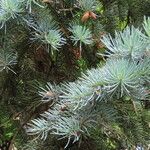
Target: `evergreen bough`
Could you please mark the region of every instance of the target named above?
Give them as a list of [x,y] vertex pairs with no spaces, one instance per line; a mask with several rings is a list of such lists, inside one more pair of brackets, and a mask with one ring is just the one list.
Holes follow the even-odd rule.
[[[36,119],[32,120],[32,124],[28,124],[28,128],[26,131],[31,135],[37,134],[41,139],[45,139],[48,133],[56,135],[60,138],[68,138],[68,141],[65,147],[67,147],[72,138],[74,143],[79,140],[82,135],[86,135],[89,129],[94,123],[98,121],[96,116],[91,119],[90,115],[95,113],[98,107],[101,103],[108,103],[117,99],[120,101],[127,98],[136,101],[141,100],[145,100],[149,97],[147,92],[149,83],[150,65],[149,67],[150,62],[149,57],[146,52],[147,51],[148,39],[149,37],[143,35],[139,29],[133,27],[128,27],[122,32],[116,32],[114,40],[110,35],[108,36],[104,36],[102,40],[108,49],[109,53],[108,58],[105,65],[96,69],[92,69],[83,74],[77,81],[68,83],[62,84],[57,94],[54,89],[45,90],[45,95],[49,92],[57,95],[59,97],[55,103],[48,111],[41,115],[43,117]],[[150,24],[145,26],[144,27],[146,34],[149,27],[150,29]],[[143,23],[148,24],[149,18]]]
[[[134,145],[133,141],[139,142],[144,137],[140,137],[141,135],[145,135],[138,118],[143,117],[142,114],[138,114],[134,103],[149,101],[150,71],[150,18],[144,17],[143,27],[142,29],[132,26],[128,26],[122,31],[116,31],[114,37],[110,34],[105,35],[98,41],[103,43],[107,47],[106,55],[98,53],[102,56],[108,56],[103,66],[97,68],[89,69],[79,77],[76,81],[60,84],[59,85],[48,82],[45,87],[37,84],[38,93],[41,98],[40,103],[46,104],[49,106],[48,110],[39,115],[41,116],[32,120],[28,123],[24,125],[26,132],[38,141],[40,139],[44,141],[51,136],[55,136],[59,139],[67,139],[65,147],[66,148],[71,144],[88,137],[92,136],[90,132],[100,126],[101,132],[108,137],[116,137],[116,139],[120,141],[124,139],[127,145]],[[38,47],[37,50],[43,47],[54,56],[54,51],[60,49],[60,50],[71,41],[74,46],[79,47],[81,54],[81,47],[87,46],[95,43],[93,33],[87,23],[70,25],[66,33],[61,25],[52,16],[48,8],[44,8],[45,4],[35,0],[0,0],[0,27],[5,36],[0,39],[8,41],[9,26],[10,22],[18,19],[17,25],[23,25],[28,32],[30,32],[30,41],[32,44],[36,43]],[[3,73],[15,72],[13,68],[18,62],[17,57],[20,53],[17,54],[12,48],[11,50],[9,43],[3,43],[0,47],[0,72]],[[79,0],[74,2],[75,7],[82,9],[82,11],[95,11],[98,5],[97,1],[85,0]],[[33,147],[31,141],[23,148],[30,149],[36,149],[38,143],[35,141]],[[135,128],[130,131],[125,131],[132,126]],[[128,108],[125,104],[133,104]],[[147,145],[150,138],[146,135],[147,139]],[[134,139],[138,133],[140,133],[136,140]],[[34,4],[40,9],[42,10],[37,10]],[[134,116],[131,112],[136,113]],[[13,45],[13,41],[9,42]],[[149,123],[149,119],[145,120]]]

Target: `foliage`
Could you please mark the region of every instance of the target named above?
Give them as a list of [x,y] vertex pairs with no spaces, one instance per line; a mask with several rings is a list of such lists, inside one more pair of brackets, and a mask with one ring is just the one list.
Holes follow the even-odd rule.
[[11,66],[16,64],[17,62],[17,55],[10,51],[8,51],[1,49],[0,52],[0,71],[6,70],[7,72],[9,70],[13,72],[14,73],[15,73],[11,68]]
[[114,55],[116,57],[127,57],[131,59],[139,59],[139,57],[143,57],[144,53],[145,55],[145,49],[146,51],[147,44],[144,43],[146,43],[146,39],[142,38],[139,30],[135,29],[132,25],[131,29],[130,27],[127,27],[124,31],[119,33],[115,33],[115,39],[114,39],[109,35],[103,37],[102,42],[109,48],[108,57],[111,57],[109,56]]
[[7,149],[5,143],[9,142],[12,147],[16,147],[23,150],[39,150],[75,149],[92,149],[96,150],[101,149],[131,149],[137,144],[142,144],[145,150],[150,141],[149,136],[149,131],[150,85],[150,26],[150,14],[149,9],[150,3],[146,0],[113,0],[109,1],[87,0],[65,0],[61,1],[41,0],[0,0],[0,149]]
[[86,0],[79,0],[79,4],[84,11],[90,11],[95,10],[96,7],[98,3],[96,0],[90,1],[91,0],[84,1]]
[[[144,62],[140,59],[144,56],[143,54],[147,45],[145,41],[144,49],[140,44],[135,46],[133,44],[132,46],[134,50],[140,49],[141,53],[139,53],[137,59],[131,59],[125,56],[127,53],[123,53],[124,58],[116,58],[116,60],[113,59],[114,56],[108,55],[112,59],[108,59],[104,67],[96,69],[89,71],[81,77],[78,81],[69,83],[62,85],[61,95],[57,98],[59,98],[58,102],[53,106],[55,111],[51,109],[46,114],[46,121],[49,125],[45,125],[45,120],[41,119],[36,119],[33,123],[36,125],[29,127],[33,133],[39,135],[38,132],[41,127],[41,131],[43,131],[43,127],[44,125],[44,133],[49,131],[53,134],[59,135],[62,138],[67,137],[69,143],[71,137],[74,136],[74,142],[79,140],[80,134],[86,135],[88,129],[86,126],[88,123],[91,124],[97,120],[95,115],[91,121],[90,116],[82,114],[85,111],[94,114],[96,105],[98,105],[105,100],[114,100],[116,99],[124,101],[127,97],[132,100],[142,100],[146,99],[147,95],[147,86],[141,83],[146,81],[142,76],[145,74],[141,73],[141,66]],[[125,43],[126,49],[130,51],[130,44],[132,44],[132,41],[138,41],[136,34],[137,30],[133,30],[131,35],[128,35],[128,32],[124,32],[125,36],[120,36],[124,38],[134,39],[129,42]],[[113,45],[110,47],[108,46],[109,49],[116,49],[116,51],[120,50],[122,52],[123,49],[121,49]],[[61,109],[56,109],[57,103],[61,103],[61,107],[66,107],[62,110]],[[121,41],[120,38],[116,37],[116,44],[117,42],[119,47],[122,44],[117,41]],[[137,124],[138,133],[143,129]],[[71,118],[74,114],[78,119],[78,121]],[[148,72],[150,71],[148,63],[145,63],[148,65],[146,67]],[[67,111],[66,114],[60,111]],[[42,138],[47,136],[42,135]],[[128,28],[125,30],[127,31],[130,29]],[[134,119],[132,117],[132,122]],[[40,123],[42,123],[40,128]],[[116,36],[118,35],[116,32]],[[138,39],[142,39],[142,37]],[[147,55],[144,57],[148,57]],[[52,123],[54,120],[54,124]],[[85,131],[82,129],[86,129]]]
[[0,3],[0,13],[1,11],[0,16],[0,20],[1,28],[5,25],[6,21],[10,19],[10,18],[14,19],[14,18],[18,17],[18,16],[22,11],[23,13],[23,8],[21,4],[21,1],[17,0],[1,0]]
[[[57,50],[62,47],[61,46],[65,44],[65,38],[62,37],[62,32],[61,34],[59,27],[58,29],[57,23],[51,18],[53,17],[49,17],[49,19],[46,18],[47,15],[49,15],[49,11],[48,10],[44,10],[46,11],[42,13],[41,15],[39,11],[39,16],[37,16],[36,20],[31,18],[31,20],[27,21],[28,25],[35,30],[32,34],[34,36],[31,38],[34,42],[39,41],[45,44],[50,45],[53,49]],[[49,49],[48,50],[49,52]]]
[[75,43],[73,44],[77,44],[77,42],[80,42],[80,45],[82,43],[87,44],[91,44],[92,42],[92,35],[90,31],[88,31],[90,30],[85,28],[87,27],[83,27],[78,25],[73,25],[69,30],[74,34],[71,36],[71,40]]

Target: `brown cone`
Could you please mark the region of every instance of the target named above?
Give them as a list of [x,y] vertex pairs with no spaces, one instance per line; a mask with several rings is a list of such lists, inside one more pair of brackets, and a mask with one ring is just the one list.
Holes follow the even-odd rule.
[[82,22],[86,22],[90,17],[90,12],[88,11],[84,13],[81,20]]

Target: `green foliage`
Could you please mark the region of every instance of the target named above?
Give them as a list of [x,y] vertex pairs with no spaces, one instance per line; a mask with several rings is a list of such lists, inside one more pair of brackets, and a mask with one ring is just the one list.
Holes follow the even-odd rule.
[[[117,43],[117,47],[115,44],[107,47],[111,50],[116,50],[115,54],[117,55],[124,50],[128,50],[132,53],[132,50],[137,51],[141,50],[136,59],[128,59],[131,57],[126,57],[126,52],[122,53],[122,58],[116,58],[116,60],[113,59],[115,57],[110,55],[112,59],[108,59],[105,64],[102,68],[94,69],[88,71],[78,80],[74,82],[70,82],[62,85],[62,88],[60,96],[58,96],[58,100],[56,100],[56,104],[54,104],[54,110],[50,110],[46,113],[46,117],[47,121],[45,120],[51,127],[45,125],[44,131],[53,133],[57,135],[61,136],[61,138],[67,137],[68,139],[67,147],[71,137],[73,136],[74,141],[78,141],[80,136],[75,134],[76,132],[80,131],[81,134],[86,135],[86,132],[88,132],[88,128],[85,126],[89,123],[91,127],[93,122],[99,121],[99,118],[95,116],[91,121],[90,116],[84,115],[84,112],[89,112],[93,114],[100,112],[95,112],[97,105],[100,105],[101,101],[107,100],[120,100],[125,101],[128,96],[129,99],[140,100],[145,100],[147,95],[146,88],[143,83],[147,81],[147,79],[142,77],[149,74],[150,69],[147,61],[143,61],[140,59],[144,56],[143,54],[147,46],[146,41],[144,44],[142,37],[138,38],[140,37],[139,30],[132,27],[131,30],[132,32],[130,34],[130,29],[128,26],[127,28],[120,37],[118,33],[116,33],[115,43]],[[41,122],[42,124],[41,131],[43,131],[43,120],[36,119],[36,126],[29,127],[35,134],[39,135],[39,126]],[[130,118],[129,124],[135,124],[135,130],[142,134],[143,134],[143,129],[139,123],[131,123],[134,122],[134,118]],[[131,136],[131,142],[134,138],[134,129],[131,135],[125,135],[127,136]],[[63,113],[61,107],[65,107],[66,114]],[[72,118],[73,115],[78,116],[77,120]],[[140,39],[142,43],[135,44],[135,39],[138,43]],[[57,103],[61,105],[60,109],[55,109],[58,108]],[[121,135],[119,136],[124,136],[123,133],[116,133]],[[143,71],[140,66],[144,64]],[[119,49],[121,44],[124,49]],[[127,43],[125,40],[130,39]],[[107,108],[103,113],[106,111],[108,113]],[[145,73],[145,67],[147,68]],[[52,123],[54,120],[54,124]],[[82,129],[86,129],[85,131]]]
[[50,30],[48,34],[46,35],[45,36],[45,41],[43,42],[48,43],[55,49],[56,49],[60,48],[65,42],[65,39],[61,37],[63,36],[61,35],[60,31],[56,30],[58,31],[54,30]]
[[45,7],[41,5],[35,0],[23,0],[24,4],[25,2],[26,8],[27,9],[28,9],[31,14],[32,11],[32,5],[34,4],[42,8],[43,8]]
[[56,86],[58,85],[53,85],[49,83],[48,82],[45,88],[41,87],[39,87],[39,94],[42,98],[42,100],[41,101],[45,102],[53,100],[58,98],[60,92],[58,91],[60,91],[60,87]]
[[23,8],[21,2],[22,1],[16,0],[1,0],[0,3],[0,13],[1,11],[0,16],[0,23],[2,28],[5,24],[6,22],[6,21],[10,19],[10,18],[14,19],[14,18],[18,17],[18,16],[22,11],[23,13]]
[[74,43],[75,44],[79,43],[77,42],[87,44],[92,44],[92,35],[89,29],[85,29],[87,28],[84,26],[77,25],[73,25],[69,30],[71,31],[73,35],[72,34],[71,39]]
[[149,40],[150,42],[150,18],[147,18],[147,20],[145,16],[144,19],[143,27],[145,31],[147,36],[148,36],[147,39],[148,46],[147,47],[147,54],[150,55],[148,51],[149,51],[150,47]]
[[57,50],[63,46],[66,42],[65,38],[62,37],[62,33],[61,33],[60,29],[58,29],[57,23],[53,20],[51,16],[50,16],[48,20],[46,16],[49,15],[49,11],[48,10],[44,10],[44,11],[41,15],[42,9],[40,13],[39,11],[39,13],[36,17],[36,19],[31,19],[28,21],[27,22],[29,26],[35,30],[32,34],[34,36],[31,38],[34,42],[38,41],[42,42],[42,43],[47,45],[48,46],[47,51],[49,51],[49,44],[52,48],[52,50]]
[[16,63],[17,65],[17,56],[13,51],[12,53],[9,49],[9,51],[2,49],[0,49],[0,71],[6,70],[8,73],[9,70],[13,72],[14,73],[15,73],[11,68],[11,66],[15,65]]
[[10,119],[8,114],[5,113],[7,112],[0,112],[0,119],[1,117],[0,122],[0,144],[3,144],[3,141],[8,140],[12,138],[16,130],[16,128],[13,124],[13,120]]
[[[108,149],[113,150],[123,148],[130,149],[138,143],[143,144],[146,150],[149,140],[149,121],[150,77],[150,35],[149,31],[150,23],[148,6],[150,3],[146,0],[114,0],[110,1],[86,0],[41,1],[37,0],[1,0],[0,3],[0,99],[0,144],[5,143],[5,140],[11,140],[10,142],[19,149],[36,150],[55,150],[64,148],[74,150],[91,149],[95,150]],[[83,17],[85,17],[85,21],[83,23]],[[143,16],[145,16],[142,25]]]
[[135,63],[131,62],[127,61],[129,60],[119,59],[121,60],[111,60],[106,63],[106,67],[104,69],[104,76],[103,74],[104,81],[106,85],[106,88],[105,88],[111,96],[116,95],[117,95],[118,98],[122,97],[124,95],[130,95],[130,96],[136,92],[133,91],[137,91],[137,90],[139,87],[139,80],[140,76],[138,73],[138,67]]
[[40,138],[39,137],[43,140],[47,138],[47,131],[50,130],[49,125],[49,124],[46,120],[42,119],[34,119],[36,120],[32,120],[31,124],[32,123],[31,125],[29,122],[28,127],[26,130],[29,135],[37,135],[38,133],[38,137],[36,138]]
[[109,55],[108,57],[114,56],[115,57],[123,57],[135,60],[135,59],[139,59],[139,57],[143,57],[145,53],[147,45],[146,43],[146,39],[142,38],[139,30],[134,28],[133,25],[131,28],[129,27],[126,28],[123,32],[115,33],[115,37],[114,39],[109,35],[103,37],[102,41],[106,46],[109,49],[108,54]]
[[150,28],[149,30],[150,26],[150,18],[146,19],[146,17],[144,17],[144,22],[143,26],[145,31],[148,36],[149,38],[150,36]]
[[37,141],[29,141],[27,144],[22,147],[21,145],[21,148],[23,150],[37,150],[40,146]]
[[95,10],[97,5],[98,5],[98,2],[95,0],[92,1],[88,0],[79,0],[79,4],[84,11],[90,11]]

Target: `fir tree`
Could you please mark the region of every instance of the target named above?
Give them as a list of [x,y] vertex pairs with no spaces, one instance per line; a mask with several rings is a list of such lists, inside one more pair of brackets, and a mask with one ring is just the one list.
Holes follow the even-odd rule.
[[140,143],[146,148],[150,141],[149,137],[150,119],[149,106],[150,88],[150,19],[148,10],[142,12],[150,3],[146,0],[140,5],[141,0],[124,1],[120,0],[103,1],[93,0],[62,0],[58,1],[44,0],[0,0],[0,86],[0,150],[9,147],[17,147],[24,150],[46,149],[58,149],[62,148],[71,149],[119,149],[122,147],[131,148]]

